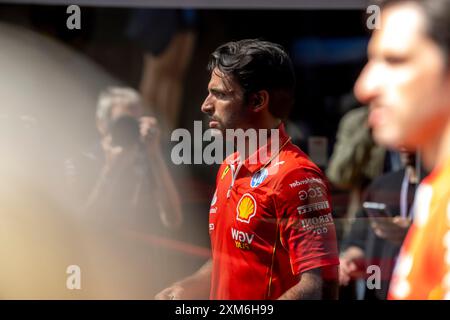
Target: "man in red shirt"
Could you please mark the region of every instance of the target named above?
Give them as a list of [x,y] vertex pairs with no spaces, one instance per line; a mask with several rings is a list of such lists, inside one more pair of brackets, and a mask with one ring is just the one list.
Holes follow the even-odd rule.
[[208,297],[214,299],[328,299],[337,297],[338,256],[335,229],[332,216],[328,185],[321,171],[299,148],[292,144],[285,131],[282,119],[286,118],[293,103],[295,79],[291,61],[281,47],[273,43],[256,40],[243,40],[222,45],[212,54],[209,65],[211,77],[208,87],[209,94],[202,105],[202,111],[210,117],[210,128],[216,129],[228,137],[229,129],[248,131],[271,132],[269,142],[265,143],[259,134],[254,136],[259,147],[251,153],[251,138],[245,139],[244,147],[228,157],[219,169],[216,182],[216,189],[211,205],[209,226],[212,250],[212,258],[198,272],[166,289],[157,295],[157,299],[204,299]]

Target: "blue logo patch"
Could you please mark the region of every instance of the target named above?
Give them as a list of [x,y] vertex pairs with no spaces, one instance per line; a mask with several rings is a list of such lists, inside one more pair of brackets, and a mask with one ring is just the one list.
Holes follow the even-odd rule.
[[267,178],[268,174],[268,170],[266,169],[264,169],[264,170],[256,172],[253,176],[251,180],[250,186],[253,188],[257,187]]

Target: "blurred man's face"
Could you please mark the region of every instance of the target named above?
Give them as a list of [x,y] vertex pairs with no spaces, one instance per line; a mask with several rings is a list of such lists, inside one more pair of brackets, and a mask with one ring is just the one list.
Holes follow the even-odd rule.
[[382,24],[381,29],[374,32],[368,48],[369,60],[355,85],[355,93],[359,100],[370,105],[369,125],[373,128],[374,139],[381,144],[396,148],[400,145],[410,148],[423,146],[440,132],[450,116],[450,79],[450,73],[446,70],[444,57],[438,46],[427,36],[425,16],[417,4],[409,3],[401,3],[386,8],[382,11],[381,20]]
[[214,69],[211,75],[211,79],[208,85],[208,95],[203,103],[201,108],[203,112],[209,116],[209,128],[217,129],[224,133],[225,133],[225,129],[236,129],[238,128],[247,129],[245,124],[247,117],[247,113],[242,90],[238,83],[227,77],[217,69]]
[[123,116],[129,116],[133,117],[137,119],[141,117],[142,115],[142,108],[140,104],[132,104],[118,103],[111,108],[111,121],[114,121]]
[[109,128],[109,124],[112,123],[122,116],[130,116],[136,119],[136,120],[140,118],[143,114],[143,107],[139,104],[117,103],[111,107],[111,112],[109,116],[109,120],[108,121],[97,119],[97,128],[100,134],[104,137],[110,135]]

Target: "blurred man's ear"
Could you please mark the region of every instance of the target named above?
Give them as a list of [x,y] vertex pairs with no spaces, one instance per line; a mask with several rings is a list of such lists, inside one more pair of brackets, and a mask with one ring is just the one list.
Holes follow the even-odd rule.
[[268,91],[264,90],[263,90],[258,91],[258,92],[250,94],[249,99],[249,105],[254,111],[258,112],[263,110],[264,109],[268,109],[269,105],[269,101],[270,97]]

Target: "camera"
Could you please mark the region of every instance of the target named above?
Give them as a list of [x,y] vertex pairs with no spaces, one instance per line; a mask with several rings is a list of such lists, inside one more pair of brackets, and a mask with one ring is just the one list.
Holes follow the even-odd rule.
[[127,115],[123,115],[112,121],[110,125],[110,131],[112,139],[112,146],[119,146],[125,149],[129,148],[135,145],[140,143],[140,128],[139,123],[137,119],[131,116]]

